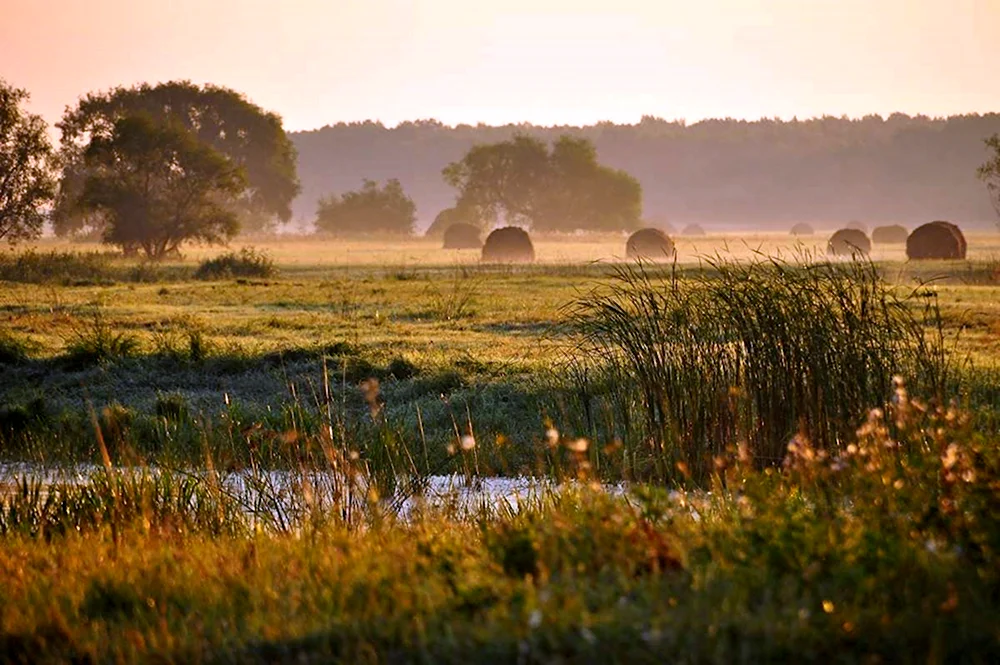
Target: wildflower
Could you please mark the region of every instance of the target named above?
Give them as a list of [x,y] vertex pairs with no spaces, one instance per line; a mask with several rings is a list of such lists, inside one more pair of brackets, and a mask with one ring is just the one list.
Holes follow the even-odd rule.
[[551,427],[546,430],[545,435],[546,442],[549,446],[553,447],[557,445],[559,441],[559,432],[555,428]]
[[575,453],[585,453],[590,445],[587,439],[579,438],[572,441],[569,441],[565,444],[568,450]]
[[476,443],[474,438],[471,434],[462,436],[460,440],[460,445],[463,451],[470,451],[475,447]]
[[830,614],[835,611],[835,605],[832,601],[828,600],[822,600],[822,606],[825,613]]

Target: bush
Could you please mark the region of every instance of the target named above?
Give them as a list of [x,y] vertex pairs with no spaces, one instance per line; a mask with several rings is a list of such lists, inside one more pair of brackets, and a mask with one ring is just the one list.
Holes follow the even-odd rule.
[[264,278],[274,276],[277,272],[273,261],[266,252],[250,247],[246,247],[237,252],[230,252],[205,261],[200,264],[194,275],[196,279],[207,280],[216,280],[237,277],[253,277]]
[[74,284],[83,281],[91,283],[112,281],[116,275],[112,262],[121,256],[110,252],[54,252],[43,253],[32,250],[9,254],[0,252],[0,280],[24,283],[47,283]]
[[812,226],[808,224],[804,223],[797,223],[790,229],[790,234],[794,236],[802,236],[813,235],[815,232]]
[[80,368],[90,365],[103,364],[134,355],[138,348],[138,340],[132,335],[126,332],[115,332],[103,316],[99,309],[95,309],[91,320],[75,329],[66,345],[65,358],[72,367]]

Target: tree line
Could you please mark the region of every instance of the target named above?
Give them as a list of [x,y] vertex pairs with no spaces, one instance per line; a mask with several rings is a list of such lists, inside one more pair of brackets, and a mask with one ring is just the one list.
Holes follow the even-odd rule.
[[61,235],[90,235],[130,253],[157,259],[177,253],[184,242],[224,243],[241,231],[268,230],[293,216],[293,206],[310,205],[310,192],[321,192],[312,203],[317,230],[336,234],[413,233],[419,218],[434,210],[433,233],[461,220],[483,227],[518,225],[541,231],[630,231],[658,216],[679,221],[693,213],[723,221],[731,208],[735,221],[830,218],[840,216],[922,220],[931,216],[969,218],[941,213],[959,209],[978,219],[1000,209],[1000,134],[986,131],[1000,128],[1000,115],[961,116],[940,120],[902,116],[853,120],[826,118],[798,123],[709,121],[690,126],[649,118],[634,126],[603,124],[587,128],[447,127],[432,121],[405,123],[391,130],[375,123],[343,125],[289,137],[278,117],[229,88],[180,82],[124,87],[85,96],[57,123],[62,135],[58,150],[50,145],[44,121],[23,109],[28,93],[0,81],[0,238],[10,242],[38,236],[46,219]]
[[551,145],[563,136],[590,140],[604,165],[630,173],[642,185],[644,218],[681,225],[694,222],[787,229],[794,222],[841,222],[852,220],[913,224],[934,219],[950,219],[963,223],[987,222],[995,218],[989,198],[975,172],[992,153],[984,146],[984,139],[1000,132],[1000,113],[933,118],[897,114],[854,119],[831,117],[788,121],[765,119],[753,122],[720,118],[690,124],[647,117],[632,125],[605,123],[584,127],[541,127],[525,124],[497,127],[481,125],[446,126],[430,119],[386,127],[377,122],[343,123],[289,135],[298,151],[302,193],[293,206],[296,217],[310,220],[317,200],[329,192],[355,188],[361,175],[374,180],[398,179],[417,205],[419,224],[426,227],[440,211],[455,205],[455,190],[438,175],[444,167],[459,160],[476,144],[494,144],[523,134]]

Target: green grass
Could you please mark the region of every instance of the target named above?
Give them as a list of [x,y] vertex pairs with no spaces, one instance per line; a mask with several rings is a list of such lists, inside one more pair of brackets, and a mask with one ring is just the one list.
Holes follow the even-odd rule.
[[[540,265],[497,269],[416,241],[382,250],[370,243],[314,245],[280,240],[264,248],[280,270],[277,275],[194,280],[208,249],[157,268],[150,282],[130,277],[141,264],[114,258],[4,258],[8,265],[43,265],[0,284],[0,460],[34,462],[37,475],[0,477],[0,662],[469,662],[646,662],[877,661],[994,662],[1000,655],[997,625],[1000,455],[997,445],[1000,325],[990,239],[972,242],[973,262],[901,264],[894,254],[875,263],[804,268],[786,263],[753,263],[753,248],[737,251],[738,263],[694,261],[686,240],[677,266],[648,267],[645,275],[581,259],[604,257],[624,239],[539,244]],[[429,474],[537,476],[538,494],[515,510],[502,503],[469,511],[420,499]],[[41,478],[79,463],[92,464],[76,482]],[[226,484],[238,475],[256,492],[251,503]],[[295,480],[287,488],[273,485],[273,468]],[[931,308],[917,290],[936,292],[939,309]],[[96,279],[73,272],[94,260]],[[711,252],[725,239],[706,239]]]

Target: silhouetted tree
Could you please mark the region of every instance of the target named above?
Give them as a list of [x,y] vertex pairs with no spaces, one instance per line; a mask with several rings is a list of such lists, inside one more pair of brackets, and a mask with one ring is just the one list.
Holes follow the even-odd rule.
[[45,217],[45,207],[54,200],[56,184],[51,171],[52,148],[46,132],[46,125],[42,117],[25,112],[20,106],[30,97],[25,90],[12,87],[0,78],[0,238],[10,243],[40,235]]
[[238,232],[237,215],[227,201],[241,194],[247,186],[243,168],[199,139],[181,124],[171,120],[155,119],[147,113],[118,118],[109,136],[99,135],[91,141],[84,155],[87,174],[79,201],[82,210],[100,213],[106,221],[102,234],[104,242],[122,247],[126,254],[141,250],[150,258],[159,259],[178,250],[184,241],[223,242]]
[[986,146],[993,153],[988,161],[981,166],[978,171],[979,177],[984,181],[989,192],[991,201],[999,217],[1000,215],[1000,134],[996,134],[985,140]]
[[362,189],[347,192],[339,196],[335,195],[320,200],[317,212],[316,227],[320,231],[341,235],[367,235],[375,233],[410,235],[413,231],[416,209],[414,202],[407,196],[398,180],[390,179],[381,188],[376,181],[364,179]]
[[68,109],[58,126],[62,132],[60,155],[62,170],[59,195],[53,217],[56,233],[64,234],[101,228],[106,219],[77,205],[88,175],[85,154],[89,143],[96,139],[104,140],[110,137],[118,119],[144,112],[157,121],[168,121],[182,125],[198,140],[228,158],[234,165],[243,167],[248,185],[228,202],[249,230],[259,231],[272,229],[276,219],[287,221],[291,216],[291,203],[300,190],[296,168],[296,150],[283,129],[281,118],[256,106],[239,93],[229,89],[212,85],[198,86],[186,81],[174,81],[153,86],[146,84],[86,95],[74,109]]
[[526,136],[515,136],[510,140],[492,144],[476,145],[459,161],[448,165],[443,171],[444,180],[459,190],[456,208],[480,210],[484,218],[495,224],[520,225],[543,231],[600,230],[632,229],[639,225],[641,213],[641,188],[638,182],[626,173],[600,165],[593,144],[586,140],[569,136],[560,137],[550,151],[542,141]]
[[303,194],[294,204],[297,215],[311,216],[321,195],[354,188],[360,173],[379,181],[397,177],[421,211],[438,211],[454,205],[455,189],[436,175],[447,165],[462,160],[473,146],[509,141],[518,133],[550,145],[563,135],[592,141],[604,166],[625,170],[639,181],[643,189],[643,213],[650,219],[668,219],[678,229],[689,223],[756,225],[786,230],[799,221],[830,228],[851,219],[864,219],[871,225],[899,222],[910,227],[927,221],[929,213],[969,223],[996,219],[995,212],[973,173],[983,161],[983,138],[1000,131],[1000,113],[932,118],[899,114],[859,118],[821,117],[805,120],[760,120],[712,119],[691,123],[647,117],[637,124],[545,127],[525,124],[498,126],[476,125],[445,126],[430,120],[387,127],[375,122],[344,123],[290,135],[298,151]]

